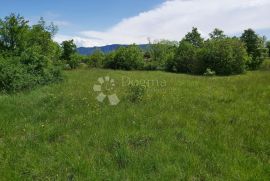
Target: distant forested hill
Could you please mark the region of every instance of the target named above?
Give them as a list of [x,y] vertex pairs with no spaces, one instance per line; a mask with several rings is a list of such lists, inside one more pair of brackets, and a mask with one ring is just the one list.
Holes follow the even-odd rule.
[[[83,55],[89,55],[93,53],[96,49],[99,49],[105,53],[108,53],[115,50],[121,46],[128,46],[128,45],[112,44],[114,45],[109,45],[98,47],[81,47],[77,48],[78,53],[82,54]],[[140,45],[139,45],[142,49],[146,49],[148,44],[142,44]]]

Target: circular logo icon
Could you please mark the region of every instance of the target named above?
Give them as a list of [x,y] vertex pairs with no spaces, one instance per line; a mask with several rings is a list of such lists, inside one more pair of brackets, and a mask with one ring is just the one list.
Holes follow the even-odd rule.
[[120,101],[118,97],[115,92],[115,83],[114,79],[112,79],[108,76],[104,77],[102,77],[98,78],[98,84],[96,84],[93,86],[93,90],[98,93],[99,93],[97,97],[95,98],[100,102],[104,102],[107,97],[109,102],[111,106],[113,106],[117,105]]

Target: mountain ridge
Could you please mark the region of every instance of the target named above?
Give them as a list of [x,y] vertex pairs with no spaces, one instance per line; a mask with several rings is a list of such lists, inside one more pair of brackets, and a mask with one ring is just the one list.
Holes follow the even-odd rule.
[[[103,52],[105,53],[109,53],[117,49],[122,46],[127,47],[125,46],[129,46],[130,45],[122,44],[113,44],[109,45],[102,46],[88,47],[81,47],[77,48],[77,52],[82,55],[91,55],[95,50],[99,49]],[[145,49],[147,48],[148,44],[142,44],[138,45],[140,48]]]

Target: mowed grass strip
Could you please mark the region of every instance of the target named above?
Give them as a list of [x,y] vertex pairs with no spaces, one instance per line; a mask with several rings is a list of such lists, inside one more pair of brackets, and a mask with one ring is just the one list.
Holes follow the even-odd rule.
[[[66,80],[61,83],[39,88],[32,91],[9,95],[0,94],[0,180],[150,180],[266,180],[270,178],[270,71],[249,72],[243,75],[224,77],[207,77],[159,72],[118,71],[93,69],[91,70],[78,70],[66,72]],[[115,91],[121,102],[116,106],[110,106],[108,100],[101,103],[96,100],[98,93],[93,91],[93,85],[98,84],[97,79],[108,75],[116,81]],[[128,79],[132,81],[164,81],[166,85],[151,84],[146,90],[141,102],[132,102],[127,98],[129,88],[124,81]]]

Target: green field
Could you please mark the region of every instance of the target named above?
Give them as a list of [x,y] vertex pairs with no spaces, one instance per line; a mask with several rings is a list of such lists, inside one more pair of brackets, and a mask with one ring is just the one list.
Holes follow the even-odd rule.
[[[270,176],[270,71],[262,71],[248,72],[244,75],[225,77],[205,77],[159,72],[144,72],[136,71],[130,72],[94,69],[90,70],[81,70],[64,72],[66,77],[64,82],[13,95],[0,95],[0,180],[193,180],[268,180]],[[99,77],[108,76],[115,79],[115,90],[121,102],[116,106],[111,106],[106,102],[100,103],[96,100],[97,92],[93,92],[93,87]],[[152,84],[148,87],[141,102],[132,102],[128,99],[129,89],[122,81],[123,77],[132,80],[165,82],[167,86]]]

